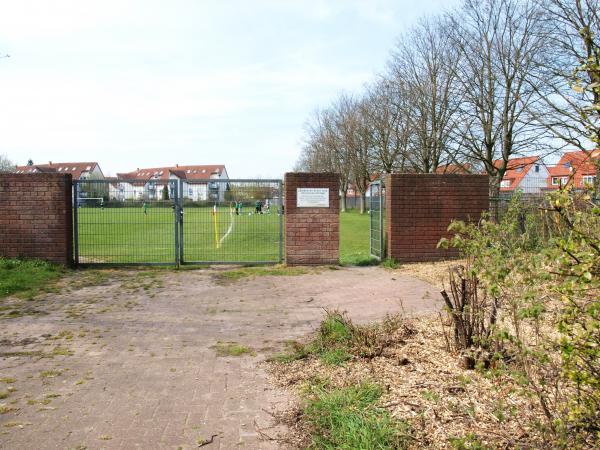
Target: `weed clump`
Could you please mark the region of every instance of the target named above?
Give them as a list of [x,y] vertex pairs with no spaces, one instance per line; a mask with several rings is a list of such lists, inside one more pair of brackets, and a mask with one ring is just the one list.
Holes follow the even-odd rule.
[[229,356],[241,356],[247,354],[254,356],[255,352],[251,348],[244,345],[233,342],[219,342],[212,347],[216,352],[218,356],[224,357]]
[[378,401],[382,395],[383,391],[379,385],[371,383],[363,383],[358,385],[341,388],[330,388],[320,385],[313,385],[303,412],[304,417],[309,425],[311,440],[309,448],[314,449],[334,449],[345,448],[350,449],[385,448],[404,449],[410,441],[409,428],[405,422],[394,420],[386,409],[377,406]]
[[334,365],[340,365],[353,358],[371,359],[383,355],[386,349],[394,344],[402,343],[405,338],[414,334],[414,330],[406,323],[400,315],[388,315],[381,323],[365,325],[355,325],[346,314],[338,311],[326,311],[325,317],[320,326],[315,337],[308,344],[292,343],[290,351],[272,357],[270,361],[285,363],[307,358],[311,356],[317,357],[327,364]]

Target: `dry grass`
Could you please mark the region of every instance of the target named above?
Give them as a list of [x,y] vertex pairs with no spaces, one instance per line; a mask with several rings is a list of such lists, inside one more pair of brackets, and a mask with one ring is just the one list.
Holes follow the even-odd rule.
[[394,273],[405,275],[409,275],[421,280],[429,283],[441,290],[448,284],[448,278],[449,268],[456,265],[463,264],[464,266],[464,260],[449,260],[445,261],[420,263],[409,263],[403,264],[398,268],[393,270]]
[[[308,386],[324,382],[333,387],[342,388],[366,382],[375,383],[385,389],[377,405],[389,411],[392,417],[410,426],[412,436],[410,448],[543,448],[544,444],[535,429],[527,426],[542,415],[535,401],[519,394],[522,388],[509,377],[496,374],[494,378],[484,371],[462,369],[459,364],[459,358],[447,352],[438,316],[408,319],[407,324],[414,333],[390,343],[380,355],[370,358],[355,358],[339,366],[327,364],[317,357],[311,357],[286,363],[271,362],[268,369],[278,385],[292,389],[302,398]],[[310,429],[302,415],[302,401],[296,410],[288,412],[286,421],[292,431],[286,438],[299,446],[306,445]]]

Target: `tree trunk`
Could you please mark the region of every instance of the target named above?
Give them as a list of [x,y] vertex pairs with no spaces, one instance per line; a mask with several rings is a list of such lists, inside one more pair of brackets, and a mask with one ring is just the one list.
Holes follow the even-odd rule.
[[366,192],[361,192],[360,195],[360,214],[364,214],[366,210]]
[[340,211],[342,212],[346,212],[346,198],[347,194],[346,191],[341,190],[340,201]]
[[491,205],[490,206],[490,212],[493,219],[497,222],[499,222],[500,217],[500,181],[495,177],[490,177],[490,186],[489,193]]

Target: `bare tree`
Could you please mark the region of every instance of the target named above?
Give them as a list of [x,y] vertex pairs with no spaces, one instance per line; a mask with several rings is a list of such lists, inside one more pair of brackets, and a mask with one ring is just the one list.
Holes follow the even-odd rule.
[[14,171],[16,166],[13,162],[9,160],[7,156],[3,155],[0,155],[0,172],[12,172]]
[[359,193],[360,197],[360,213],[363,214],[366,209],[366,193],[371,179],[372,163],[372,157],[370,143],[370,131],[365,113],[365,107],[362,100],[357,100],[350,96],[342,94],[334,104],[336,129],[338,130],[340,148],[342,148],[349,161],[350,175],[355,191]]
[[[540,75],[541,83],[533,86],[541,92],[545,108],[535,118],[567,145],[573,146],[587,153],[591,159],[591,148],[600,143],[600,5],[598,0],[539,0],[538,4],[543,14],[544,33],[551,45],[549,57],[541,59],[539,63],[543,70]],[[600,157],[596,162],[597,173],[595,186],[599,188],[600,178]]]
[[462,7],[449,16],[451,37],[461,55],[456,72],[461,89],[460,126],[456,128],[455,142],[462,156],[480,163],[492,180],[492,194],[496,194],[511,157],[518,154],[526,154],[542,144],[542,133],[537,125],[529,120],[527,114],[536,107],[539,100],[536,90],[532,85],[536,83],[537,58],[545,51],[545,40],[542,32],[539,9],[529,0],[465,0]]
[[375,172],[379,174],[397,171],[405,171],[408,163],[407,158],[409,138],[410,137],[408,111],[406,104],[406,96],[401,82],[395,84],[384,78],[368,88],[366,96],[363,100],[362,107],[370,134],[370,144],[372,152],[372,165]]
[[342,131],[338,112],[332,107],[327,109],[316,111],[307,122],[305,127],[306,131],[305,143],[299,160],[296,166],[296,170],[305,170],[313,172],[332,172],[337,173],[339,178],[340,206],[341,211],[346,211],[346,200],[351,170],[351,157],[342,137]]
[[453,159],[451,141],[452,130],[456,127],[458,105],[460,104],[458,95],[460,91],[456,89],[456,67],[460,59],[460,53],[456,51],[447,31],[448,24],[445,20],[435,18],[422,21],[407,34],[403,36],[394,50],[389,68],[389,82],[395,85],[403,102],[402,108],[406,109],[402,117],[409,123],[409,150],[406,154],[414,171],[427,173],[435,172],[439,165]]

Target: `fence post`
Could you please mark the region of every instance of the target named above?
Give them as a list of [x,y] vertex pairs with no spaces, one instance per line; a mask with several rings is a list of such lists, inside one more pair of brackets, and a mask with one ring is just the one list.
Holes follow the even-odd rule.
[[283,207],[283,196],[282,181],[279,181],[278,185],[279,189],[278,198],[279,196],[278,214],[279,212],[279,263],[283,262],[283,216],[284,212]]
[[178,268],[180,264],[179,227],[179,221],[178,192],[178,187],[176,181],[169,181],[170,186],[171,184],[172,190],[173,211],[174,227],[174,242],[175,246],[174,250],[175,254],[175,262]]
[[184,264],[184,220],[183,197],[183,180],[181,179],[176,183],[178,186],[178,194],[176,197],[176,201],[178,205],[178,212],[177,216],[179,236],[179,247],[178,251],[179,257],[179,264]]
[[72,192],[73,198],[72,202],[73,214],[73,229],[74,265],[77,266],[79,265],[79,250],[78,227],[78,211],[79,185],[77,180],[72,180]]

